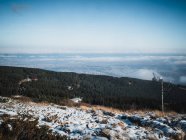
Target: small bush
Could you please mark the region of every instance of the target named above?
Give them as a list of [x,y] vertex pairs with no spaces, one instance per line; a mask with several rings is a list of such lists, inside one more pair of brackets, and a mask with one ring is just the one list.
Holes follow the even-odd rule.
[[[39,128],[37,126],[38,122],[37,120],[33,121],[23,121],[23,119],[12,119],[8,118],[10,119],[3,119],[4,121],[0,126],[0,140],[64,140],[68,139],[64,136],[61,136],[52,134],[52,133],[47,126],[43,126]],[[10,130],[10,125],[13,128],[11,129]]]

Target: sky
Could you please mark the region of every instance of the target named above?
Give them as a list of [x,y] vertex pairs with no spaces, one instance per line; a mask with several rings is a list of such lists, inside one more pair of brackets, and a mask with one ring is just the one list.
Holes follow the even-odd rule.
[[141,52],[154,53],[181,53],[186,52],[186,1],[182,0],[0,0],[0,53],[77,53],[124,53],[133,52],[137,53]]

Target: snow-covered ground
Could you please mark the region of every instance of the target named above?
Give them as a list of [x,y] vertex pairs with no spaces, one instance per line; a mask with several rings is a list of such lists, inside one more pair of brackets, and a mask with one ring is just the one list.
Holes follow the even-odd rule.
[[[61,106],[54,104],[45,104],[30,102],[25,102],[17,100],[10,98],[0,97],[0,125],[1,125],[3,121],[1,117],[4,114],[10,115],[10,117],[14,117],[31,116],[31,118],[27,118],[34,120],[38,119],[38,127],[45,126],[49,127],[53,134],[66,135],[70,139],[82,139],[105,140],[110,139],[115,140],[119,139],[120,140],[130,139],[134,140],[141,139],[162,139],[160,140],[169,139],[183,139],[186,131],[186,116],[178,114],[177,115],[161,117],[155,117],[153,112],[148,112],[143,116],[138,114],[134,114],[120,113],[121,114],[106,112],[102,110],[94,110],[90,108],[86,110],[76,107],[71,107]],[[11,125],[7,126],[12,129]]]

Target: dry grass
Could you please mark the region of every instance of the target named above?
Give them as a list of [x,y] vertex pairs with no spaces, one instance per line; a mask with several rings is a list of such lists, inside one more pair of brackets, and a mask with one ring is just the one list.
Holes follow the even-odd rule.
[[50,103],[46,101],[41,101],[43,102],[35,103],[39,106],[48,106]]
[[84,110],[92,110],[97,111],[95,110],[100,110],[108,112],[117,113],[122,113],[124,112],[120,110],[115,108],[102,106],[98,105],[92,105],[84,103],[81,103],[80,106],[81,109]]
[[81,109],[86,111],[91,109],[92,108],[82,105],[80,107]]
[[119,114],[126,113],[130,115],[138,114],[142,116],[146,116],[147,114],[151,112],[152,113],[153,113],[155,117],[173,116],[177,115],[177,113],[173,111],[168,111],[163,113],[162,111],[158,110],[142,109],[138,110],[134,109],[130,109],[126,110],[125,111],[110,107],[108,107],[97,105],[92,105],[85,103],[81,103],[80,106],[81,109],[86,111],[88,110],[92,110],[97,111],[95,110],[100,110],[108,112],[115,113]]
[[[145,116],[150,112],[154,114],[154,117],[160,117],[169,116],[173,116],[177,115],[177,113],[173,111],[168,111],[163,113],[162,111],[158,110],[142,109],[139,110],[135,109],[129,109],[124,111],[122,110],[110,107],[103,106],[97,105],[91,105],[86,103],[82,103],[78,104],[73,102],[74,101],[68,100],[64,100],[59,103],[63,106],[75,107],[79,107],[83,110],[87,111],[88,110],[92,110],[96,111],[97,110],[101,110],[107,112],[115,113],[119,114],[126,113],[130,115],[137,114],[142,115],[140,116]],[[12,96],[11,98],[22,102],[26,102],[30,104],[41,106],[48,106],[50,102],[44,101],[37,103],[33,102],[29,97],[21,96]]]
[[65,100],[61,100],[59,104],[59,105],[71,107],[78,107],[79,105],[79,103],[76,103],[69,99],[63,99]]
[[92,108],[95,112],[95,110],[100,110],[108,112],[117,113],[121,114],[122,113],[124,112],[120,110],[115,108],[102,106],[97,105],[93,105],[95,106],[92,106]]
[[[0,127],[0,140],[64,140],[68,139],[64,136],[57,135],[53,135],[52,132],[49,131],[49,127],[47,126],[43,126],[39,128],[37,127],[38,121],[36,120],[31,122],[29,121],[22,121],[25,119],[12,119],[8,116],[7,115],[5,120],[4,118],[2,125]],[[12,129],[9,128],[8,125],[11,125],[12,127]]]
[[173,116],[177,115],[177,113],[173,111],[168,111],[163,113],[162,111],[158,110],[143,109],[138,110],[132,109],[124,111],[128,114],[138,114],[142,116],[146,116],[147,114],[151,112],[152,113],[156,116],[154,117],[162,117],[169,116]]
[[33,100],[30,98],[25,96],[19,95],[14,95],[16,96],[11,96],[12,99],[17,100],[23,102],[31,102]]

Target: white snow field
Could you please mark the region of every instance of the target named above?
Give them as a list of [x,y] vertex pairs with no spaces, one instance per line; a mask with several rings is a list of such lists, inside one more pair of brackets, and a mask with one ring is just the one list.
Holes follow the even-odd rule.
[[[1,118],[2,115],[6,114],[13,118],[17,117],[18,119],[24,115],[29,116],[30,121],[38,119],[38,129],[42,126],[48,126],[54,135],[57,134],[62,136],[66,135],[70,139],[75,139],[106,140],[110,139],[113,140],[127,140],[156,139],[160,140],[173,139],[184,139],[186,130],[186,116],[178,114],[175,116],[155,117],[152,111],[145,114],[145,117],[138,114],[134,114],[120,113],[120,114],[108,112],[101,110],[95,110],[91,109],[84,110],[78,107],[73,107],[61,106],[54,104],[44,104],[31,102],[23,102],[23,101],[5,97],[0,97],[0,100],[4,100],[0,104],[0,127],[3,122]],[[12,129],[11,123],[8,128]],[[25,121],[29,121],[26,118]]]

